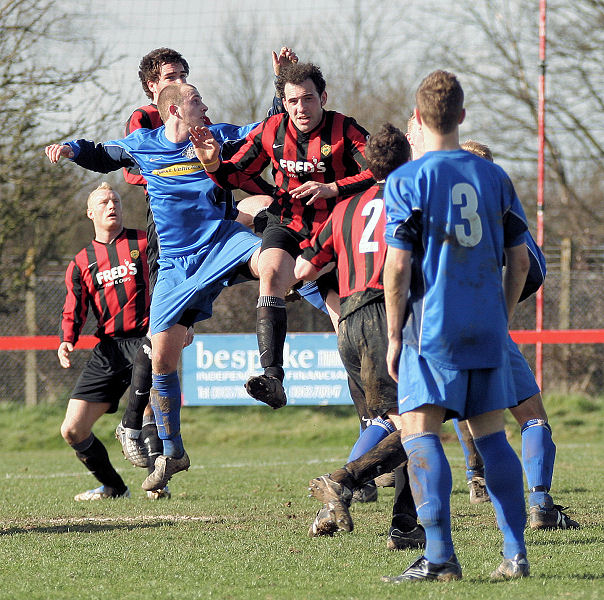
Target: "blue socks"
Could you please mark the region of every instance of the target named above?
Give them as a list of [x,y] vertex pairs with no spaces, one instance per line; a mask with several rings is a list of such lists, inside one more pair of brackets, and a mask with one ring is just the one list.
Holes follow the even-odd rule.
[[546,421],[539,419],[531,419],[524,424],[521,429],[522,443],[522,459],[529,490],[529,506],[552,506],[552,500],[548,493],[551,488],[556,450],[555,444],[553,442],[551,428]]
[[376,418],[369,421],[368,425],[360,434],[358,439],[354,445],[346,462],[351,462],[359,458],[371,449],[386,437],[395,431],[395,427],[390,423],[380,418]]
[[482,457],[484,464],[484,475],[488,492],[493,504],[499,528],[503,534],[503,558],[512,558],[519,553],[527,554],[524,539],[524,530],[526,522],[525,502],[523,489],[522,468],[518,457],[507,441],[504,430],[475,439],[475,444]]
[[181,388],[177,372],[176,371],[166,375],[159,375],[153,374],[153,387],[150,400],[155,417],[159,437],[163,442],[163,455],[179,458],[184,454],[184,449],[180,431]]
[[424,556],[432,563],[441,564],[447,561],[454,552],[451,534],[450,513],[450,497],[452,489],[452,479],[450,467],[443,450],[439,436],[433,433],[419,433],[402,439],[402,444],[408,456],[408,472],[413,496],[417,510],[418,517],[426,532],[426,545]]

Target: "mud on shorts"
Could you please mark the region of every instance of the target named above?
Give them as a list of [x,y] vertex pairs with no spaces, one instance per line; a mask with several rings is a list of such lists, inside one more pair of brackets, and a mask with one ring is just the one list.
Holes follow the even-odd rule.
[[107,413],[113,413],[117,411],[120,399],[130,385],[133,365],[138,349],[142,343],[149,340],[146,336],[127,338],[119,338],[103,337],[94,348],[90,357],[79,377],[71,394],[71,398],[83,400],[89,402],[109,402],[111,405]]
[[350,381],[352,379],[351,394],[360,418],[370,419],[384,416],[389,410],[398,408],[397,385],[388,373],[386,358],[388,344],[385,305],[383,301],[377,301],[363,306],[353,312],[340,322],[338,333],[338,349]]

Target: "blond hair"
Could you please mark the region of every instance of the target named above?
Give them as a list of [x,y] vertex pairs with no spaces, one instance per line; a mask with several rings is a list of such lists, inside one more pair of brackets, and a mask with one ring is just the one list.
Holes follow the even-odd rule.
[[489,161],[493,163],[493,156],[490,148],[486,145],[470,139],[461,144],[462,149],[472,153]]
[[94,198],[99,194],[106,192],[112,192],[121,200],[119,193],[112,188],[110,184],[106,182],[103,182],[89,194],[87,201],[87,208],[91,209]]

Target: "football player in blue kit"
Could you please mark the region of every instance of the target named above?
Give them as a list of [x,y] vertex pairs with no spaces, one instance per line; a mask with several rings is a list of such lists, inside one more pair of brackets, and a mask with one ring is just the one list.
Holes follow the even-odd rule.
[[[217,186],[207,177],[204,166],[196,158],[189,137],[189,128],[204,124],[207,109],[196,87],[186,84],[166,86],[159,96],[158,106],[164,125],[154,130],[139,129],[123,139],[99,144],[84,140],[48,146],[45,151],[51,162],[56,162],[62,157],[69,158],[82,167],[95,171],[106,172],[137,165],[146,180],[159,241],[159,272],[152,299],[151,314],[153,385],[150,398],[165,451],[156,461],[155,470],[143,481],[143,488],[148,491],[162,489],[174,473],[188,469],[190,462],[180,436],[180,415],[181,393],[177,367],[188,327],[197,321],[209,318],[212,313],[212,303],[223,288],[246,278],[257,278],[257,260],[261,240],[246,227],[234,221],[225,220]],[[240,141],[256,125],[238,126],[221,123],[209,127],[222,146]],[[241,187],[252,194],[271,194],[273,187],[256,180],[241,180]]]
[[[386,239],[388,247],[384,276],[389,343],[387,359],[390,373],[398,382],[400,415],[391,417],[402,432],[402,443],[408,458],[408,471],[419,518],[426,532],[425,553],[399,576],[383,578],[392,583],[423,580],[448,581],[461,578],[463,572],[454,552],[450,520],[451,472],[439,437],[442,421],[452,417],[467,419],[485,466],[485,478],[503,537],[503,561],[491,575],[495,579],[523,577],[530,574],[523,534],[526,521],[521,464],[505,437],[503,411],[516,404],[507,348],[508,323],[522,292],[530,264],[523,233],[527,230],[525,215],[509,178],[501,168],[460,149],[458,128],[465,116],[462,89],[455,75],[437,70],[424,78],[416,94],[415,116],[423,131],[425,155],[395,170],[387,180],[385,198],[387,216]],[[501,276],[505,254],[506,268],[502,287]]]

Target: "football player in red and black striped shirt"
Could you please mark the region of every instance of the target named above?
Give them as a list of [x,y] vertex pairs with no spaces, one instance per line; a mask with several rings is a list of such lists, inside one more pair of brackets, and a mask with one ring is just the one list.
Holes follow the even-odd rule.
[[133,362],[139,347],[143,341],[149,324],[148,265],[146,252],[147,242],[144,231],[123,228],[120,196],[105,182],[89,195],[86,215],[92,220],[96,236],[89,245],[78,253],[68,266],[65,279],[67,290],[60,328],[61,338],[58,355],[61,366],[68,369],[71,365],[70,356],[78,340],[89,311],[93,312],[97,320],[97,335],[100,341],[95,347],[72,392],[61,428],[62,437],[75,451],[77,456],[101,483],[101,487],[75,495],[75,500],[92,500],[129,496],[129,492],[123,480],[110,463],[105,446],[92,434],[92,427],[102,414],[116,412],[121,397],[130,384]]
[[[384,180],[387,174],[411,158],[411,148],[403,133],[392,125],[387,124],[369,138],[366,151],[368,164],[380,182],[363,192],[338,204],[328,219],[320,228],[297,261],[295,271],[296,277],[313,280],[324,266],[335,260],[338,272],[341,313],[338,334],[338,349],[348,374],[362,394],[353,396],[360,420],[366,425],[351,452],[346,467],[331,474],[333,480],[351,491],[359,489],[381,472],[376,466],[373,454],[361,457],[390,434],[398,436],[388,415],[398,413],[397,385],[388,373],[386,360],[387,334],[384,297],[383,272],[386,250],[385,242]],[[416,547],[424,542],[424,531],[417,523],[417,516],[404,467],[394,468],[396,488],[392,522],[387,546],[392,549]],[[319,510],[310,531],[311,535],[324,535],[342,527],[326,507]],[[390,468],[398,467],[405,459],[399,437],[394,456],[382,453]]]
[[276,186],[276,201],[269,209],[269,223],[263,235],[262,252],[259,259],[260,289],[257,312],[257,330],[260,359],[265,374],[251,377],[246,384],[247,393],[275,408],[285,405],[286,398],[283,386],[283,349],[286,331],[285,293],[296,281],[293,271],[296,257],[301,253],[301,247],[327,218],[339,200],[369,188],[374,182],[373,176],[367,167],[364,155],[367,132],[350,117],[323,108],[327,99],[324,80],[320,68],[308,63],[298,63],[285,66],[277,79],[277,93],[282,99],[286,113],[267,118],[248,134],[244,143],[230,160],[221,161],[218,146],[207,129],[199,128],[191,132],[191,138],[197,149],[197,156],[216,183],[226,188],[232,188],[241,173],[251,177],[261,173],[270,162]]

